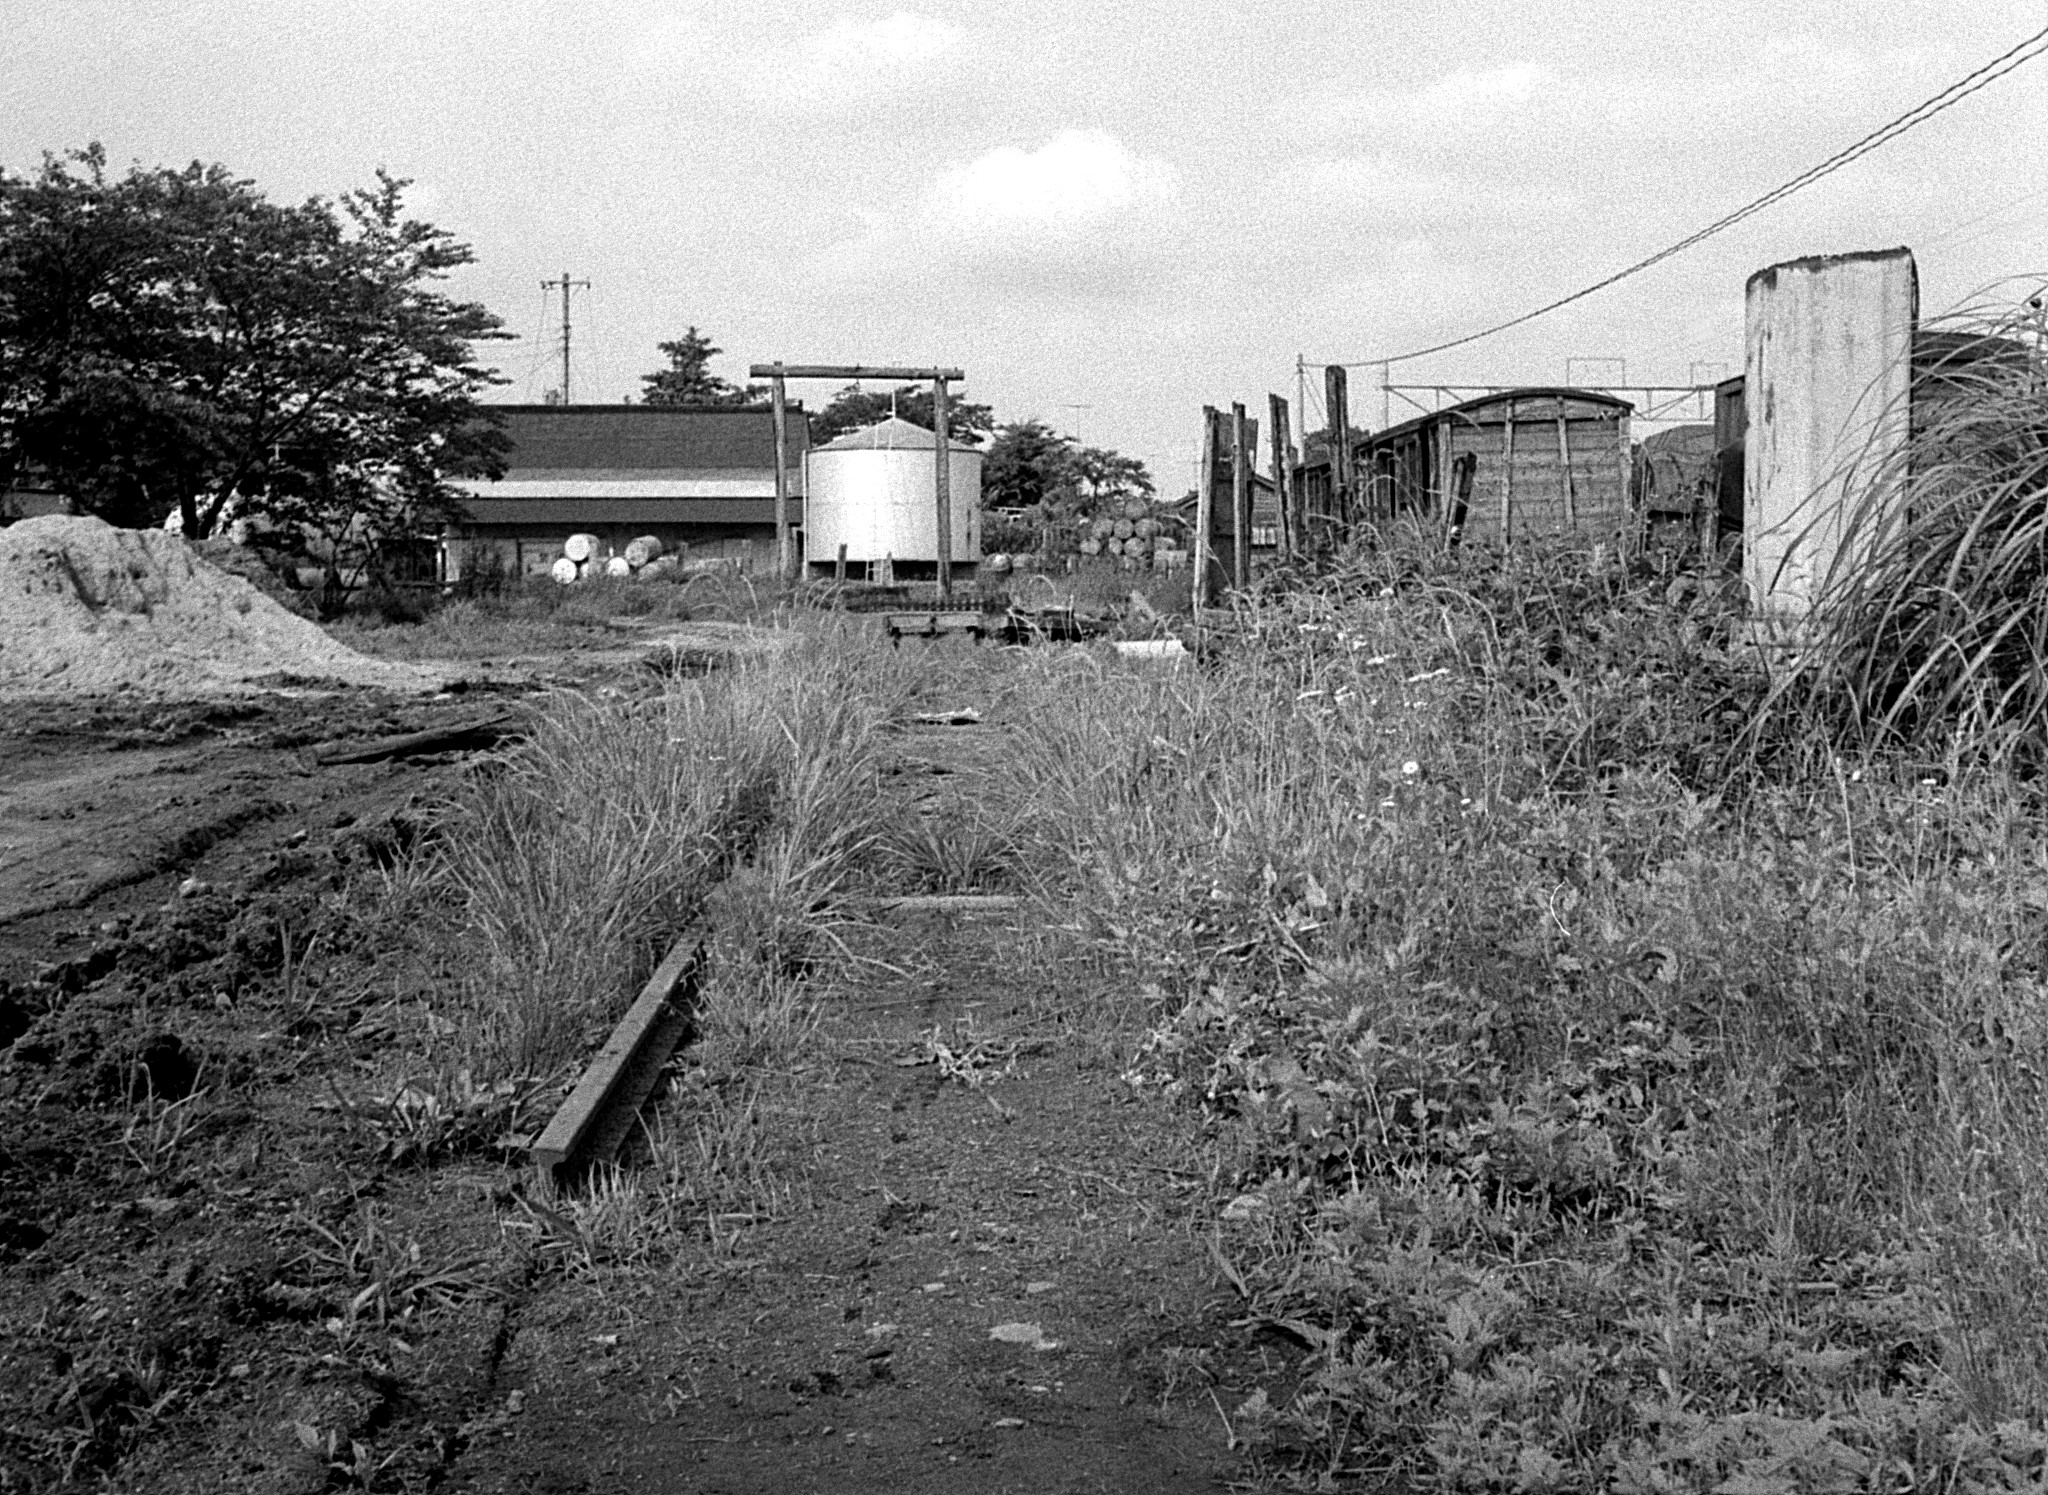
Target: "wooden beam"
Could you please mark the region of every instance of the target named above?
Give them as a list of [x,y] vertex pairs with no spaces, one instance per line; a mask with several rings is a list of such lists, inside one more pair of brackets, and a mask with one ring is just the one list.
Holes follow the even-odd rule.
[[615,1155],[656,1084],[667,1058],[687,1032],[705,940],[702,930],[693,927],[673,946],[530,1150],[532,1161],[559,1180]]
[[944,377],[934,377],[932,381],[935,443],[935,484],[938,598],[942,604],[951,597],[951,580],[950,449],[948,396]]
[[930,379],[964,381],[964,373],[960,368],[841,365],[805,365],[770,363],[750,365],[750,377],[796,379],[829,378],[918,381]]
[[777,586],[787,586],[790,578],[791,547],[788,520],[788,491],[785,375],[777,365],[771,372],[771,404],[774,427],[774,523],[776,535]]
[[959,914],[1000,911],[1019,906],[1024,901],[1020,895],[982,893],[913,895],[884,899],[878,905],[878,911],[885,913],[935,912]]
[[1560,399],[1556,424],[1561,476],[1565,524],[1568,530],[1576,530],[1576,506],[1575,483],[1572,471],[1567,418],[1564,409],[1564,402]]
[[509,738],[524,737],[525,728],[513,725],[512,715],[501,713],[486,718],[352,744],[331,743],[313,750],[314,761],[322,766],[360,765],[445,752],[486,750]]

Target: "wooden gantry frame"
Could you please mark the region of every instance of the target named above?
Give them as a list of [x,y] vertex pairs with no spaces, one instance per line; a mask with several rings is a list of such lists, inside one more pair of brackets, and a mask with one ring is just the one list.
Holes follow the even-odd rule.
[[839,365],[800,365],[777,362],[750,366],[749,377],[770,380],[775,436],[775,520],[779,582],[787,587],[795,571],[788,512],[787,435],[785,423],[786,381],[793,379],[904,381],[930,380],[933,390],[935,449],[935,485],[938,595],[943,599],[951,595],[951,519],[949,411],[948,383],[964,381],[964,371],[958,368]]

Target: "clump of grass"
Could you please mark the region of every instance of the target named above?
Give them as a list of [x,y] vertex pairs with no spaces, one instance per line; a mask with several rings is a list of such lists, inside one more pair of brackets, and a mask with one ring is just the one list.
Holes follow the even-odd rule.
[[2039,765],[2043,726],[2048,724],[2048,398],[2048,355],[2039,344],[2039,314],[2030,306],[1976,308],[1932,324],[1919,334],[1909,438],[1902,449],[1878,465],[1849,518],[1835,571],[1827,578],[1803,669],[1787,689],[1837,735],[1867,742],[1904,743],[1938,756],[1951,747],[1973,756]]
[[651,702],[619,703],[564,694],[539,713],[531,739],[495,773],[478,779],[454,818],[447,863],[479,962],[477,1068],[480,1078],[548,1071],[578,1053],[593,1031],[614,1020],[672,940],[699,915],[712,888],[736,869],[771,887],[776,923],[764,936],[784,960],[801,960],[801,945],[829,924],[848,869],[872,843],[877,797],[874,740],[901,685],[892,662],[841,633],[820,629],[771,658],[751,659],[702,679],[678,681]]

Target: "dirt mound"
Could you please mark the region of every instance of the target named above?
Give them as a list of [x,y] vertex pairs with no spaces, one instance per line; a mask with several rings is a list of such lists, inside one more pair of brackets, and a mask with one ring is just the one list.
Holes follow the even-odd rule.
[[122,530],[91,517],[43,516],[0,530],[0,693],[94,693],[122,689],[175,697],[244,693],[260,683],[337,683],[408,691],[440,688],[446,680],[430,671],[372,660],[338,643],[312,623],[291,613],[246,581],[205,562],[182,538],[158,531]]

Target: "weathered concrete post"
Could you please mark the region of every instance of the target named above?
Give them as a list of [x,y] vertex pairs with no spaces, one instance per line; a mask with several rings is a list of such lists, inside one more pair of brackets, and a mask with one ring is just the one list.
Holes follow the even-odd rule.
[[1900,249],[1795,260],[1760,270],[1746,287],[1745,394],[1748,424],[1745,460],[1745,571],[1757,640],[1774,656],[1800,645],[1805,621],[1826,587],[1856,564],[1849,521],[1862,505],[1877,514],[1901,495],[1877,491],[1877,484],[1899,485],[1910,426],[1911,351],[1917,316],[1917,271],[1910,250]]

